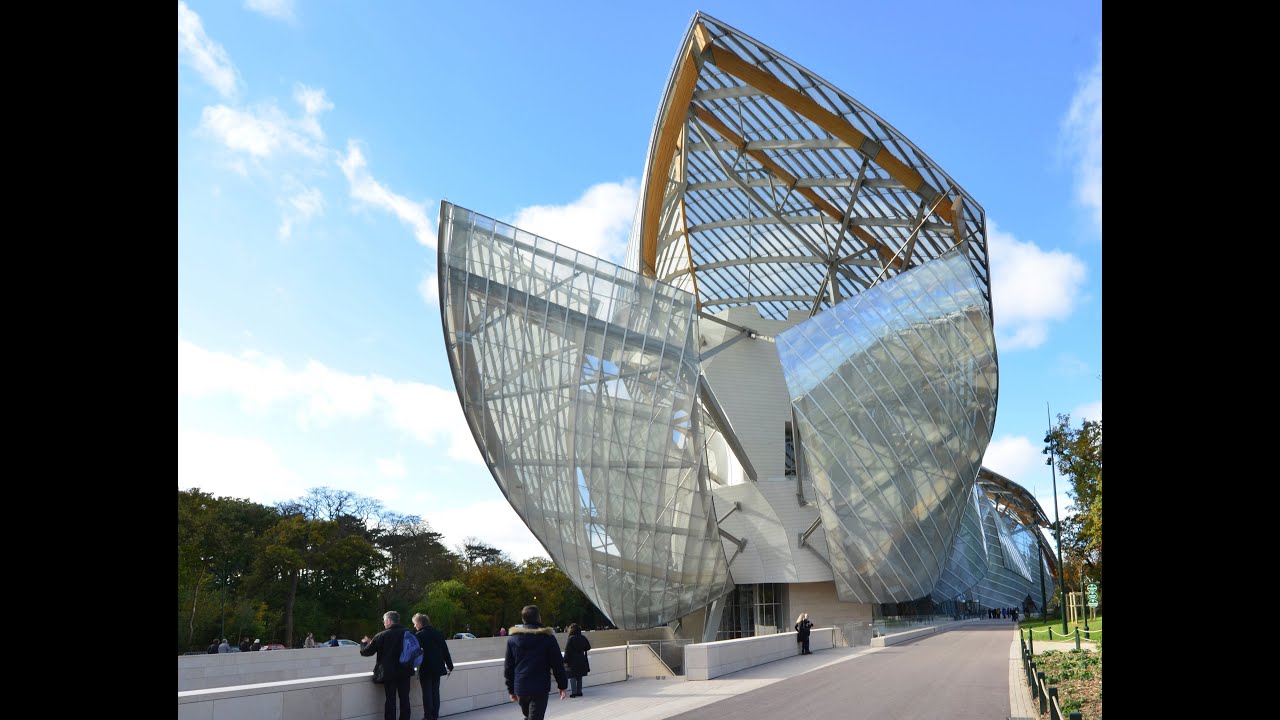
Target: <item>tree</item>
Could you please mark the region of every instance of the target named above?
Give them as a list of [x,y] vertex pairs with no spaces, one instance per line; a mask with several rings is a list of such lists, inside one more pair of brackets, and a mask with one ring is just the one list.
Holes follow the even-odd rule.
[[235,610],[243,595],[242,579],[251,566],[256,537],[276,522],[278,516],[273,509],[243,499],[216,497],[197,488],[178,491],[178,585],[179,619],[178,651],[202,647],[212,634],[227,635],[225,617],[232,617],[232,628],[238,627]]
[[1069,556],[1080,563],[1089,577],[1101,581],[1102,570],[1102,421],[1083,420],[1078,430],[1071,427],[1069,415],[1059,414],[1057,423],[1046,436],[1044,454],[1050,455],[1050,462],[1056,461],[1056,469],[1071,481],[1067,493],[1074,503],[1067,508],[1069,515],[1062,520],[1061,531],[1064,559]]
[[388,514],[382,518],[378,546],[387,554],[388,568],[382,591],[383,606],[388,609],[405,608],[422,600],[430,584],[453,577],[460,565],[459,559],[442,544],[443,535],[432,530],[429,524],[416,515],[402,515]]

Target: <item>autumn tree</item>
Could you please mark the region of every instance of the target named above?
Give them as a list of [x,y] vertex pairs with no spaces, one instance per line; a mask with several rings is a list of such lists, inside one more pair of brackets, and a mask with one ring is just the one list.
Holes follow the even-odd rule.
[[1058,414],[1058,421],[1046,436],[1043,453],[1050,456],[1049,462],[1056,462],[1056,470],[1071,481],[1067,493],[1074,503],[1067,508],[1068,515],[1061,522],[1061,538],[1063,555],[1077,560],[1088,577],[1100,581],[1102,576],[1102,421],[1082,420],[1079,428],[1071,428],[1070,415]]

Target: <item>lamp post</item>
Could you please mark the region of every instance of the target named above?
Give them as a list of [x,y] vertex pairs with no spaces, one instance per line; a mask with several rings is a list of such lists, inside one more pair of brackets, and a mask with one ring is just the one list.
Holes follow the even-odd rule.
[[1053,425],[1048,402],[1046,402],[1046,412],[1049,425],[1049,433],[1046,438],[1050,451],[1049,464],[1051,468],[1053,481],[1053,494],[1055,514],[1055,529],[1061,593],[1062,631],[1065,637],[1067,633],[1066,607],[1065,570],[1062,558],[1061,528],[1058,509],[1058,498],[1056,490],[1056,465],[1054,447],[1052,440]]

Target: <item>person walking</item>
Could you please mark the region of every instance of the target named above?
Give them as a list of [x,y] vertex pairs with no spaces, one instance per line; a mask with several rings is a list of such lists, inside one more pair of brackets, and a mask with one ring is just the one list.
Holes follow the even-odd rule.
[[801,655],[812,654],[809,648],[810,634],[813,623],[809,620],[807,612],[799,615],[794,627],[797,633],[797,642],[801,644]]
[[554,674],[561,701],[565,699],[567,682],[561,652],[552,630],[542,625],[538,605],[526,605],[521,612],[522,624],[511,628],[508,637],[504,665],[504,673],[508,695],[511,701],[519,703],[525,720],[544,720],[550,692],[550,679],[548,673]]
[[375,634],[368,644],[359,651],[362,656],[376,656],[374,676],[382,675],[385,696],[384,709],[384,720],[397,720],[397,698],[399,702],[399,720],[411,720],[410,685],[412,674],[401,670],[399,659],[407,630],[399,624],[399,614],[395,611],[387,611],[383,616],[384,631]]
[[438,720],[440,704],[440,687],[441,677],[452,672],[454,666],[448,646],[442,633],[431,625],[430,617],[423,613],[418,613],[413,616],[412,621],[416,630],[415,634],[423,651],[423,658],[419,671],[419,678],[423,698],[424,720]]
[[591,647],[589,641],[582,633],[579,625],[575,622],[568,626],[568,634],[564,654],[564,661],[570,685],[570,697],[582,697],[582,678],[589,673],[590,669],[587,654]]

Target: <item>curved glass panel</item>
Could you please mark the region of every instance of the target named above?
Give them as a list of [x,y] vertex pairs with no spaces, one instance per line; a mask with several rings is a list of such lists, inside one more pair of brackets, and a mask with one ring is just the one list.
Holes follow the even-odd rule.
[[963,511],[960,527],[942,575],[932,594],[934,601],[941,603],[951,600],[971,600],[971,591],[988,573],[988,556],[982,522],[982,502],[987,499],[975,484]]
[[972,589],[972,599],[987,607],[1022,607],[1029,598],[1035,607],[1040,607],[1042,599],[1041,577],[1045,578],[1043,591],[1052,598],[1056,587],[1055,579],[1049,574],[1042,557],[1040,546],[1035,537],[1036,529],[1026,527],[1013,518],[1001,513],[992,499],[983,496],[983,531],[990,549],[987,575]]
[[957,251],[892,278],[778,335],[777,345],[790,396],[801,426],[803,465],[811,471],[840,600],[876,603],[908,601],[931,593],[940,577],[990,438],[996,403],[997,366],[989,307],[981,292],[981,282],[964,254]]
[[440,302],[447,351],[464,412],[498,486],[559,567],[619,627],[638,630],[667,623],[707,604],[731,588],[705,476],[700,410],[696,398],[698,374],[693,295],[454,205],[442,202],[439,251]]

